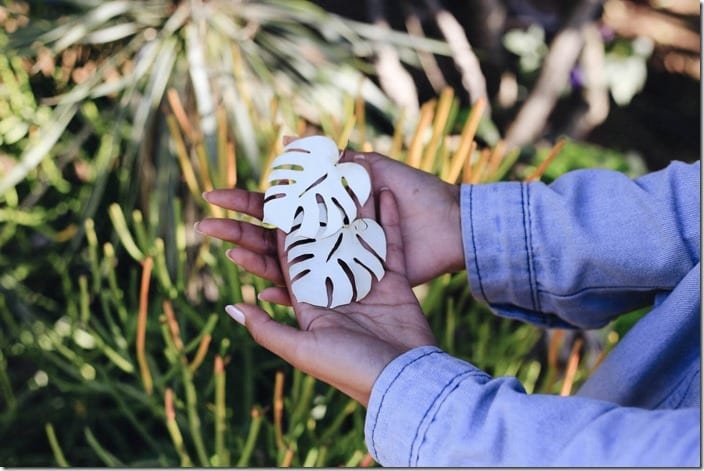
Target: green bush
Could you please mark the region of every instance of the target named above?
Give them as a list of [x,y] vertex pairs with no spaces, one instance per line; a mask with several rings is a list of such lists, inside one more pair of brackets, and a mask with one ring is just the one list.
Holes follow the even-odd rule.
[[[332,99],[336,110],[314,107],[315,117],[294,112],[306,94],[241,93],[249,78],[234,82],[239,102],[218,101],[208,122],[193,101],[201,95],[177,74],[189,36],[167,8],[172,2],[147,1],[151,7],[138,12],[138,2],[80,2],[67,2],[66,12],[91,10],[95,21],[84,33],[94,40],[108,34],[126,33],[107,48],[72,44],[70,33],[81,24],[76,15],[57,27],[46,19],[37,23],[55,59],[75,47],[89,54],[100,72],[82,86],[68,83],[74,71],[66,56],[42,77],[28,73],[27,62],[19,52],[0,57],[0,161],[3,185],[0,197],[0,440],[0,462],[5,466],[354,466],[373,465],[363,441],[364,409],[339,392],[291,367],[254,343],[246,331],[222,313],[226,303],[253,301],[267,283],[240,270],[224,256],[225,243],[199,238],[191,228],[194,222],[208,215],[239,217],[205,204],[200,192],[217,187],[262,188],[262,170],[281,149],[281,134],[321,132],[335,138],[340,146],[378,150],[454,182],[533,178],[549,150],[506,155],[491,123],[481,118],[484,102],[465,112],[449,89],[424,106],[411,134],[400,118],[387,136],[364,118],[369,98],[339,91]],[[517,375],[530,391],[567,392],[584,378],[590,365],[575,347],[569,359],[577,360],[581,368],[570,372],[557,350],[571,347],[554,334],[546,348],[545,333],[531,326],[496,317],[471,297],[464,273],[444,276],[416,289],[441,347],[495,375]],[[137,36],[157,26],[172,35],[157,33],[165,59],[155,58],[149,73],[106,89],[111,57],[133,57],[119,52],[145,46]],[[261,2],[263,19],[271,21],[268,41],[287,41],[302,28],[296,24],[308,2]],[[568,142],[552,168],[592,165],[593,149]],[[295,323],[290,309],[260,303],[277,321]],[[38,85],[66,94],[54,104],[36,100]],[[128,8],[105,24],[98,21],[110,5]],[[472,148],[475,134],[486,131],[493,148]],[[304,79],[313,95],[321,85],[312,77]],[[624,160],[615,153],[608,157],[620,170]],[[264,66],[255,69],[260,80],[268,77]],[[315,22],[306,17],[305,28],[316,30]],[[156,62],[169,59],[168,73]],[[611,334],[607,349],[618,339]]]

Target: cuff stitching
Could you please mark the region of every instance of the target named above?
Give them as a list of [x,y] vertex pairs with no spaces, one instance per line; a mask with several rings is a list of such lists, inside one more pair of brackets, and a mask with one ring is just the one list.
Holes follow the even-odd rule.
[[534,311],[538,311],[536,302],[535,283],[531,260],[531,252],[530,250],[528,220],[529,204],[525,200],[529,200],[528,195],[528,185],[524,183],[521,183],[521,198],[522,220],[524,232],[524,240],[526,256],[526,263],[528,271],[528,279],[531,298],[531,309]]
[[[457,390],[462,381],[458,380],[462,377],[462,380],[473,377],[487,377],[486,373],[474,370],[468,370],[457,374],[451,378],[435,397],[430,404],[422,418],[417,429],[414,437],[412,443],[418,442],[420,429],[426,421],[428,415],[438,400],[442,397],[433,415],[428,423],[432,423],[435,419],[441,407],[453,392]],[[409,457],[409,466],[418,467],[418,462],[420,458],[420,449],[425,440],[425,433],[424,433],[418,446],[418,448],[415,454],[415,463],[411,466],[412,452]],[[451,390],[446,394],[443,393],[451,386],[452,386]],[[426,433],[427,431],[428,427],[426,427]]]
[[484,290],[480,268],[479,269],[478,254],[476,244],[474,227],[473,208],[473,191],[474,185],[469,185],[469,213],[470,219],[469,224],[471,235],[472,247],[474,263],[478,281],[480,293],[483,300],[488,303],[489,301]]
[[384,404],[384,401],[387,394],[396,380],[400,377],[404,370],[416,362],[428,356],[440,353],[442,353],[440,349],[427,352],[416,358],[406,364],[401,368],[390,382],[388,386],[382,395],[380,399],[377,413],[375,417],[374,424],[372,428],[371,435],[371,439],[373,452],[374,456],[378,457],[379,456],[376,445],[375,438],[375,433],[376,427],[378,423],[378,417]]

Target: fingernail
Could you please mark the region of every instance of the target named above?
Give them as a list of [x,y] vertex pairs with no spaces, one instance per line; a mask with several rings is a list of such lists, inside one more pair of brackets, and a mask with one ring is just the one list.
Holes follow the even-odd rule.
[[245,317],[243,312],[234,305],[227,305],[225,308],[226,313],[234,320],[241,325],[245,326]]
[[196,232],[201,233],[200,229],[199,231],[199,226],[200,222],[195,222],[193,226],[193,228]]
[[202,198],[206,200],[207,201],[209,201],[208,194],[208,192],[203,192],[202,194]]
[[366,156],[365,158],[364,154],[357,154],[354,156],[354,160],[360,161],[364,161],[366,160]]

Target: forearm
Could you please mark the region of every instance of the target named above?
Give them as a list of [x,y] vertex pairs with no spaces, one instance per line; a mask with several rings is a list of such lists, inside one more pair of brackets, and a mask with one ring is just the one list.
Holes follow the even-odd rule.
[[387,366],[375,385],[369,405],[365,432],[370,452],[384,466],[586,466],[646,465],[650,466],[699,465],[699,410],[657,411],[620,407],[612,403],[584,398],[540,395],[527,395],[515,378],[494,379],[467,363],[451,357],[435,347],[423,347],[410,351]]
[[565,175],[549,186],[540,183],[526,184],[517,182],[464,186],[461,195],[464,248],[470,284],[474,295],[489,303],[504,315],[528,320],[546,326],[574,325],[586,328],[602,326],[617,314],[651,303],[655,292],[670,290],[699,260],[699,165],[677,164],[634,181],[617,172],[598,170],[575,171]]

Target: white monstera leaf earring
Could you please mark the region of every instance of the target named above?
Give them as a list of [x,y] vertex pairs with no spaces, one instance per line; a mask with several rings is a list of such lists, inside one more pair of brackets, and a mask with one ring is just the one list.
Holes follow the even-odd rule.
[[383,230],[375,220],[367,218],[357,219],[357,202],[363,206],[371,191],[371,180],[364,167],[355,163],[339,163],[340,154],[333,140],[323,136],[311,136],[294,141],[285,147],[285,152],[272,162],[269,181],[272,185],[265,193],[264,222],[272,224],[287,233],[285,245],[292,291],[297,301],[330,308],[361,300],[369,293],[374,279],[379,280],[384,276],[384,263],[386,255],[386,238]]
[[301,235],[299,224],[301,219],[300,212],[296,219],[292,230],[285,239],[291,286],[297,301],[332,308],[363,299],[371,290],[373,278],[380,280],[385,274],[383,263],[386,257],[386,239],[383,229],[373,219],[365,218],[354,220],[351,224],[344,226],[331,236],[324,238],[308,238]]
[[[365,203],[371,191],[371,184],[369,176],[364,167],[355,163],[339,163],[340,153],[334,141],[324,136],[311,136],[296,140],[285,147],[285,152],[273,160],[268,181],[272,184],[265,193],[264,215],[263,222],[275,225],[286,233],[290,232],[296,212],[302,207],[303,215],[300,230],[301,235],[307,237],[327,237],[339,230],[344,224],[348,224],[356,218],[357,207],[350,193],[354,195],[361,206]],[[322,202],[327,214],[327,223],[323,226],[318,202]]]

